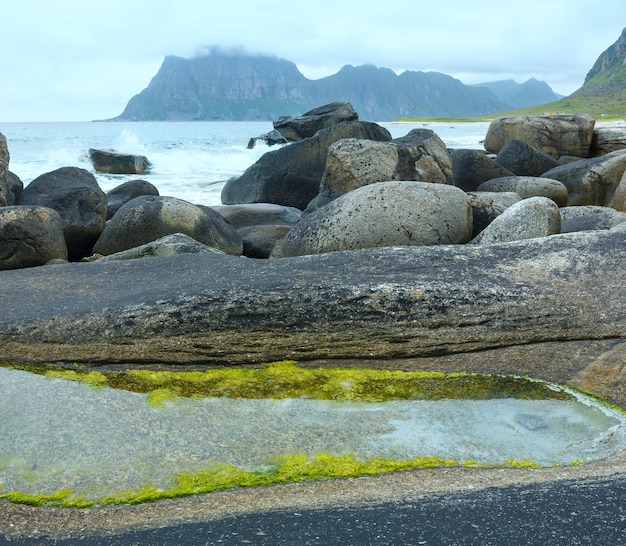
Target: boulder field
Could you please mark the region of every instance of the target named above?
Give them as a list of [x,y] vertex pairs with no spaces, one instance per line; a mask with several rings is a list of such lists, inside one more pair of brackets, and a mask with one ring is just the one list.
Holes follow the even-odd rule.
[[[7,141],[0,137],[0,322],[0,359],[38,363],[69,362],[102,366],[190,366],[248,364],[293,358],[304,364],[361,365],[407,369],[519,374],[580,387],[626,407],[626,151],[615,146],[618,136],[598,138],[588,117],[542,116],[538,119],[495,120],[486,142],[487,150],[448,150],[432,131],[419,130],[394,140],[378,125],[342,117],[332,124],[325,109],[321,130],[267,153],[242,176],[225,184],[222,207],[206,207],[159,195],[155,187],[139,180],[103,194],[90,173],[73,167],[44,175],[24,188],[9,168]],[[65,200],[71,189],[78,197]]]

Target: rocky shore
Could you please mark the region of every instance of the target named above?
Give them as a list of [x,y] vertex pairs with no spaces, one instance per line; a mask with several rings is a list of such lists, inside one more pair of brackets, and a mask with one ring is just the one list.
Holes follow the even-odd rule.
[[[482,150],[448,150],[433,131],[417,130],[395,141],[377,124],[339,118],[329,125],[326,110],[323,129],[296,139],[266,154],[240,177],[225,184],[222,206],[209,208],[161,195],[142,180],[103,194],[89,172],[73,167],[41,175],[26,187],[9,170],[9,144],[0,136],[0,353],[0,359],[35,363],[72,362],[86,366],[199,367],[296,359],[304,365],[366,365],[387,368],[517,374],[578,387],[626,408],[626,146],[621,132],[597,130],[589,116],[547,116],[494,120]],[[468,469],[433,471],[431,485],[452,480],[466,485],[487,478],[481,485],[590,476],[615,476],[622,463],[611,461],[586,468],[515,472],[486,471],[478,478]],[[411,499],[410,483],[425,479],[412,474],[403,478],[384,477],[341,485],[332,502],[348,502],[353,487],[365,503],[389,493],[389,484],[400,479],[398,495]],[[122,511],[147,516],[175,506],[202,506],[228,494]],[[249,509],[258,498],[267,508],[279,490],[232,493]],[[118,529],[116,509],[91,510],[76,520],[110,519],[99,528]],[[0,512],[11,518],[43,518],[40,512],[0,504]],[[322,500],[336,484],[311,485]],[[50,511],[42,525],[67,516]],[[284,493],[308,487],[296,484]],[[290,506],[304,503],[302,494]]]

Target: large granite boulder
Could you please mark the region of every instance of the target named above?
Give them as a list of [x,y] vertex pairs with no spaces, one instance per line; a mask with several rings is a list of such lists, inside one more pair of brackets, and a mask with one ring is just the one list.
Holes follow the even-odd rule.
[[467,194],[472,210],[472,223],[473,227],[472,234],[473,239],[490,224],[498,216],[508,208],[522,199],[517,193],[507,192],[489,192],[482,191],[478,192],[470,192]]
[[288,141],[295,141],[310,137],[320,130],[337,124],[343,121],[358,121],[358,114],[349,102],[336,102],[315,108],[299,116],[282,116],[276,119],[273,123],[273,127],[277,131]]
[[0,359],[47,363],[52,361],[107,365],[133,362],[171,365],[218,365],[268,362],[288,358],[316,365],[352,364],[432,371],[514,374],[580,387],[626,406],[624,363],[626,339],[626,238],[619,225],[611,230],[581,232],[491,245],[395,246],[273,260],[255,260],[219,254],[191,254],[105,263],[69,264],[0,272]]
[[626,150],[621,150],[596,158],[586,159],[570,162],[550,170],[543,174],[543,177],[558,180],[566,186],[568,191],[568,206],[585,205],[611,206],[614,201],[615,193],[626,170]]
[[221,196],[222,203],[228,205],[250,203],[271,203],[295,207],[303,211],[309,202],[318,194],[320,184],[324,171],[329,147],[333,143],[344,138],[361,138],[379,141],[391,141],[391,136],[387,130],[374,123],[357,121],[339,123],[331,127],[319,131],[313,136],[266,153],[239,177],[230,180],[224,185]]
[[559,233],[561,228],[561,219],[558,206],[553,200],[545,197],[531,197],[514,204],[505,210],[475,238],[470,242],[474,244],[490,244],[545,237]]
[[7,176],[7,186],[8,190],[6,195],[8,196],[7,201],[7,206],[15,205],[19,201],[20,195],[24,188],[23,184],[21,180],[14,172],[8,171]]
[[407,135],[392,140],[399,147],[399,154],[406,174],[411,180],[454,185],[453,164],[446,145],[434,131],[427,129],[413,129]]
[[620,212],[610,207],[592,206],[575,206],[573,207],[564,207],[560,209],[561,221],[561,233],[603,229],[610,229],[622,223],[626,222],[626,212]]
[[511,176],[492,179],[483,183],[477,188],[477,192],[511,192],[516,193],[524,199],[529,197],[542,196],[552,199],[559,206],[566,206],[568,201],[568,191],[566,186],[562,183],[556,180],[550,178],[527,176]]
[[95,254],[107,255],[143,245],[165,236],[180,233],[187,235],[204,244],[230,254],[241,255],[243,246],[242,239],[236,230],[225,221],[223,217],[209,207],[200,207],[178,198],[159,196],[140,196],[128,202],[120,208],[106,226],[93,248]]
[[466,243],[472,234],[472,212],[467,196],[463,191],[453,186],[410,181],[391,181],[376,183],[359,188],[340,197],[307,216],[292,228],[272,256],[285,257],[373,247],[401,245],[430,245]]
[[555,167],[559,166],[559,161],[549,154],[536,149],[524,142],[515,139],[507,142],[500,150],[495,158],[495,161],[516,175],[521,176],[530,176],[539,177],[545,172]]
[[626,171],[625,171],[613,195],[608,202],[608,206],[620,211],[626,212]]
[[106,194],[107,200],[107,219],[110,219],[117,211],[122,206],[129,201],[137,197],[144,195],[150,195],[159,196],[158,190],[154,185],[147,181],[143,180],[132,180],[123,183],[107,192]]
[[90,254],[94,244],[102,232],[106,223],[107,205],[106,196],[99,186],[94,176],[88,171],[75,167],[65,167],[39,176],[24,188],[19,197],[18,204],[25,205],[32,205],[52,208],[60,214],[63,224],[64,234],[70,259],[79,259]]
[[496,154],[511,140],[519,140],[538,150],[542,151],[556,158],[563,156],[589,157],[591,144],[594,132],[595,119],[591,116],[583,114],[577,115],[564,115],[516,116],[499,118],[491,122],[486,135],[484,146],[487,151]]
[[148,168],[150,163],[147,157],[141,155],[127,154],[105,150],[89,149],[89,155],[95,170],[99,172],[114,174],[143,174]]
[[[25,268],[42,265],[53,259],[67,260],[68,254],[64,236],[61,217],[56,211],[50,208],[33,206],[9,206],[0,208],[0,270]],[[16,293],[12,296],[19,300],[21,291]]]
[[450,154],[452,162],[454,177],[454,185],[467,192],[474,191],[484,182],[490,179],[515,175],[483,152],[483,151],[471,149],[455,149]]

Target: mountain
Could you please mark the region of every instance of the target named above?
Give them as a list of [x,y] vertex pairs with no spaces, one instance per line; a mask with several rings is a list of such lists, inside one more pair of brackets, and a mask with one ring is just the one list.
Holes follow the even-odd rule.
[[507,105],[509,109],[521,108],[555,101],[564,97],[554,92],[546,82],[532,78],[521,84],[519,84],[511,79],[486,83],[476,84],[475,87],[486,87],[503,103]]
[[582,87],[570,95],[558,101],[506,112],[501,112],[500,115],[533,115],[548,112],[573,113],[586,113],[599,117],[622,118],[626,117],[626,27],[616,42],[601,54],[587,74]]
[[275,57],[223,51],[215,48],[206,55],[188,59],[169,55],[146,89],[131,98],[123,112],[114,120],[271,120],[283,115],[297,115],[321,105],[337,101],[351,102],[361,119],[379,121],[395,120],[406,116],[429,117],[463,117],[486,114],[522,105],[521,100],[543,102],[552,91],[546,83],[531,80],[521,85],[511,81],[470,87],[450,76],[436,72],[406,71],[399,75],[387,68],[379,68],[372,65],[354,66],[348,65],[332,76],[316,80],[308,80],[292,62]]

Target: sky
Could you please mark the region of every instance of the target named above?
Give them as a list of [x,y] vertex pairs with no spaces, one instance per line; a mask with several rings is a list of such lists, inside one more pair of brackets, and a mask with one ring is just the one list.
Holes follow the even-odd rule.
[[146,88],[168,54],[190,58],[214,46],[276,56],[294,62],[307,78],[316,79],[336,73],[342,66],[370,64],[395,70],[434,71],[450,75],[469,85],[512,78],[520,84],[532,77],[547,82],[555,92],[567,95],[578,89],[598,56],[618,39],[626,23],[626,1],[605,0],[595,6],[588,0],[525,0],[521,2],[450,0],[334,1],[290,2],[254,0],[229,0],[225,2],[204,2],[200,0],[53,0],[8,0],[3,2],[1,39],[4,45],[0,63],[0,122],[53,121],[86,121],[111,118],[121,114],[129,99]]

